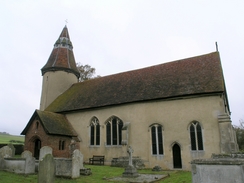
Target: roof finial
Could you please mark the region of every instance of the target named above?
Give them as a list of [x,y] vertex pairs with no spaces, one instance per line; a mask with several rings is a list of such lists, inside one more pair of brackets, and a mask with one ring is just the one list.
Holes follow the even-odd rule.
[[217,53],[218,51],[218,44],[219,43],[215,42],[216,48]]
[[65,25],[66,26],[68,22],[68,19],[66,19],[65,22],[66,22]]

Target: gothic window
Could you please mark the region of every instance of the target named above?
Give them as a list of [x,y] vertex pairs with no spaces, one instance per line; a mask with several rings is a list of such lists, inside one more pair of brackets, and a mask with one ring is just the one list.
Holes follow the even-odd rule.
[[151,131],[152,147],[152,154],[155,155],[163,155],[163,136],[162,131],[163,129],[161,125],[156,124],[151,126]]
[[95,117],[93,117],[90,124],[90,145],[100,145],[100,125],[98,119]]
[[115,117],[112,117],[108,119],[106,123],[106,141],[107,145],[121,145],[122,139],[122,131],[123,123],[119,118]]
[[191,146],[191,150],[195,151],[198,150],[203,150],[203,144],[202,131],[201,124],[200,126],[199,122],[195,122],[197,121],[193,122],[192,123],[190,126],[190,130]]

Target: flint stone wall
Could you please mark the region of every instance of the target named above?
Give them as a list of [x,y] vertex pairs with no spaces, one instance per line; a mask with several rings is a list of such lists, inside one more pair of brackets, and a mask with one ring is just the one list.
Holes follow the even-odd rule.
[[225,183],[229,183],[233,182],[238,183],[243,183],[244,181],[244,159],[234,158],[219,158],[215,159],[202,159],[194,160],[191,162],[192,166],[192,183],[214,183],[218,182]]

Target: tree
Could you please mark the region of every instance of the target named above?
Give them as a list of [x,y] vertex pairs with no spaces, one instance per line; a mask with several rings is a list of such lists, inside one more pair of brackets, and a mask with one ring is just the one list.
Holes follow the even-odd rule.
[[234,126],[236,133],[237,141],[238,147],[239,145],[239,150],[242,151],[244,150],[244,121],[242,118],[240,121],[240,125],[238,126]]
[[102,77],[98,75],[96,77],[95,72],[95,68],[94,68],[89,65],[88,64],[84,65],[80,63],[77,63],[76,65],[78,70],[80,74],[79,82],[80,82],[91,79],[99,77]]

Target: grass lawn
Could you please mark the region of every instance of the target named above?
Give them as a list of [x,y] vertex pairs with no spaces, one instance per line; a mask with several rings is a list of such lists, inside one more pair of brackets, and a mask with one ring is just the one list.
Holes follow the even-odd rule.
[[[71,179],[57,178],[55,179],[55,183],[104,183],[108,182],[108,180],[103,180],[103,178],[109,178],[119,176],[121,176],[124,171],[124,168],[105,166],[85,165],[86,168],[91,168],[92,172],[92,175],[88,176],[81,176],[80,178],[76,179]],[[154,172],[150,170],[152,169],[148,169],[144,170],[141,170],[137,171],[141,174],[143,173],[150,174],[169,174],[170,176],[160,181],[157,182],[160,183],[191,183],[191,172],[185,171],[172,171]],[[37,174],[33,175],[18,175],[16,174],[3,171],[0,171],[0,182],[9,183],[16,183],[20,182],[31,183],[36,183],[37,181]],[[112,183],[112,181],[109,181],[110,182]]]
[[0,134],[0,144],[10,144],[8,143],[17,144],[24,144],[24,136],[19,136],[4,134]]

